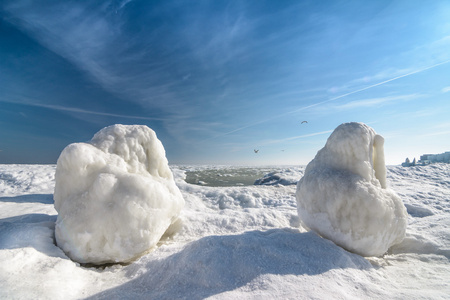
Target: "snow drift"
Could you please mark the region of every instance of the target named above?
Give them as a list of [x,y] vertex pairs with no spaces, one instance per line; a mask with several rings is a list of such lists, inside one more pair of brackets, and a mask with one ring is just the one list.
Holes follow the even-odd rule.
[[54,207],[58,212],[55,231],[57,245],[72,259],[78,262],[99,264],[111,262],[129,262],[155,246],[169,226],[175,221],[184,204],[184,199],[175,183],[166,158],[163,145],[157,138],[155,132],[146,126],[136,125],[113,125],[103,129],[96,134],[89,143],[77,143],[67,146],[62,152],[57,162],[55,178]]
[[[0,165],[0,299],[187,299],[295,299],[448,299],[450,294],[450,200],[450,164],[438,164],[406,168],[399,166],[387,166],[387,181],[401,197],[409,213],[406,236],[403,242],[391,247],[386,256],[366,258],[350,253],[311,232],[306,232],[299,225],[294,185],[209,187],[186,183],[184,179],[187,172],[185,166],[169,166],[186,203],[180,214],[183,220],[175,239],[166,239],[153,251],[126,265],[113,264],[98,268],[83,267],[72,261],[54,243],[54,232],[57,213],[54,208],[53,200],[55,165]],[[248,168],[249,182],[271,170],[282,173],[286,166]],[[243,167],[213,166],[223,174],[237,174]],[[226,209],[220,209],[218,195],[226,195],[235,202],[225,202]],[[246,196],[253,198],[255,205],[251,208],[239,201]],[[301,179],[306,166],[289,167]],[[211,166],[195,166],[199,171],[206,170],[209,175]]]
[[384,138],[376,133],[373,129],[362,123],[344,123],[336,128],[327,141],[325,146],[307,166],[304,175],[297,185],[296,195],[298,214],[304,224],[324,237],[331,240],[346,249],[364,256],[378,256],[384,254],[389,247],[402,241],[405,235],[407,220],[407,211],[400,198],[393,191],[386,188],[386,169],[384,161]]

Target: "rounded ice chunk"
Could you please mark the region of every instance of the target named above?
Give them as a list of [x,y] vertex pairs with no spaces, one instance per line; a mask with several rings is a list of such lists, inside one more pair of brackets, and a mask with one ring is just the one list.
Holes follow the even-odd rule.
[[54,205],[58,213],[55,232],[57,245],[72,259],[77,262],[99,264],[131,261],[155,246],[167,229],[177,218],[184,204],[184,199],[175,183],[165,155],[165,149],[153,130],[143,125],[114,125],[105,128],[95,134],[90,142],[70,144],[63,150],[57,162],[55,180]]
[[407,211],[401,200],[395,192],[386,188],[386,169],[384,160],[383,137],[375,133],[373,129],[364,124],[352,122],[342,124],[336,128],[328,139],[326,144],[306,167],[305,173],[297,185],[296,195],[298,212],[300,218],[305,225],[319,234],[348,250],[364,256],[379,256],[385,253],[389,247],[402,241],[405,235],[407,220]]

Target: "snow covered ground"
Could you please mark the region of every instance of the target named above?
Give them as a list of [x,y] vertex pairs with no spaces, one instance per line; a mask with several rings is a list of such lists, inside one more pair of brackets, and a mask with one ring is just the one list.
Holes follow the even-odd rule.
[[[53,203],[55,165],[0,165],[0,299],[205,299],[450,299],[450,164],[436,164],[407,168],[396,166],[388,167],[387,184],[400,195],[408,211],[408,225],[405,241],[391,248],[383,257],[363,257],[346,251],[331,242],[301,228],[296,207],[294,178],[302,178],[304,167],[275,167],[253,168],[206,166],[171,166],[177,184],[186,202],[180,221],[171,232],[167,233],[156,249],[127,265],[108,265],[97,267],[72,262],[54,242],[56,214]],[[187,183],[186,177],[195,174],[198,184]],[[227,178],[226,182],[213,184],[218,178]],[[259,185],[247,185],[260,177]]]

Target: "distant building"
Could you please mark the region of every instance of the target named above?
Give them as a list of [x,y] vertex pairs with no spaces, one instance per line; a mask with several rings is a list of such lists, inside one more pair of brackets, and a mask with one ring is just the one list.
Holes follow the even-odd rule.
[[420,160],[416,163],[415,157],[412,163],[410,162],[409,158],[406,158],[405,162],[402,163],[402,166],[406,167],[418,165],[427,165],[433,163],[450,163],[450,151],[447,151],[447,152],[439,154],[424,154],[420,156]]
[[425,154],[420,156],[420,161],[428,160],[429,155],[430,156],[433,156],[433,154]]
[[402,166],[405,167],[415,166],[416,164],[416,160],[414,157],[412,164],[409,159],[410,158],[406,158],[405,162],[402,163]]
[[409,158],[406,158],[405,162],[402,163],[402,166],[405,167],[409,167],[410,166],[410,162]]

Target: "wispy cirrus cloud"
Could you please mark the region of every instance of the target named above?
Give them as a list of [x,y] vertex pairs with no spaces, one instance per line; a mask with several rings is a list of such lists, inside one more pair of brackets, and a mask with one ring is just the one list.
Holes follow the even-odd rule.
[[342,86],[336,86],[329,89],[328,91],[334,94],[341,93],[354,89],[359,86],[364,85],[370,84],[376,82],[383,81],[390,78],[394,78],[414,71],[410,68],[401,68],[397,69],[393,68],[388,68],[377,72],[378,73],[366,75],[365,76],[354,79]]
[[450,59],[450,53],[448,50],[450,46],[450,35],[445,35],[424,44],[417,45],[401,54],[401,57],[406,58],[410,65],[406,67],[399,67],[389,66],[377,71],[372,74],[368,74],[350,81],[343,85],[330,88],[329,91],[334,94],[340,93],[357,88],[360,86],[387,80],[391,78],[400,78],[414,74],[448,63]]
[[450,135],[450,130],[446,130],[448,131],[439,131],[427,133],[420,135],[418,136],[423,137],[437,136],[446,135]]
[[[139,3],[140,19],[136,22],[129,14],[131,9],[138,9],[126,0],[119,3],[108,1],[101,4],[89,4],[85,2],[66,2],[54,1],[42,6],[42,3],[17,0],[5,4],[5,10],[9,15],[7,20],[51,51],[64,58],[78,69],[86,73],[92,81],[117,98],[139,104],[148,111],[157,110],[161,115],[167,130],[182,138],[184,133],[200,127],[195,125],[200,119],[209,124],[210,112],[216,108],[215,104],[220,100],[223,108],[240,106],[243,101],[234,101],[231,106],[229,91],[237,90],[229,87],[226,65],[237,57],[250,56],[253,45],[246,37],[253,27],[246,19],[244,7],[237,7],[224,11],[210,11],[210,5],[198,4],[191,10],[184,9],[187,4],[162,2],[157,4]],[[180,18],[168,24],[159,20],[170,12],[170,16],[179,14]],[[190,122],[175,122],[190,118]],[[207,94],[210,90],[214,92],[211,97]],[[67,108],[77,104],[68,104]],[[240,91],[233,93],[243,95]]]
[[445,122],[437,124],[436,124],[432,127],[427,129],[426,132],[419,135],[417,136],[422,137],[440,136],[443,135],[450,135],[450,122]]
[[[371,89],[400,79],[402,78],[411,76],[428,70],[446,64],[450,63],[450,60],[446,60],[441,62],[412,71],[377,83],[357,89],[347,93],[339,95],[340,96],[333,97],[327,100],[315,103],[307,106],[301,107],[289,113],[292,113],[319,106],[323,104],[335,101],[339,99]],[[384,98],[387,99],[389,98]]]
[[[217,135],[211,138],[211,139],[220,137],[234,133],[260,124],[265,123],[274,119],[293,114],[298,112],[303,111],[323,105],[346,97],[355,94],[398,80],[402,78],[411,76],[437,67],[446,64],[450,63],[450,60],[446,60],[441,62],[412,71],[374,84],[369,85],[329,99],[300,107],[298,108],[282,114],[272,116],[272,117],[254,122],[227,132]],[[419,95],[408,95],[406,96],[395,96],[362,100],[347,104],[348,108],[352,107],[371,106],[385,102],[391,101],[406,100],[410,100],[419,97]]]
[[[176,82],[164,78],[161,74],[167,74],[171,66],[169,62],[156,59],[152,59],[152,53],[148,49],[148,44],[157,43],[157,34],[148,34],[144,35],[136,33],[130,36],[125,28],[127,20],[119,10],[123,9],[129,1],[124,1],[115,6],[113,2],[106,2],[101,5],[89,4],[81,2],[55,2],[45,5],[23,1],[14,1],[4,6],[10,16],[7,20],[27,33],[40,43],[53,52],[61,56],[86,73],[106,90],[128,101],[136,102],[142,105],[164,109],[168,104],[172,104],[177,99],[173,92],[173,87]],[[182,75],[178,80],[182,81]]]
[[441,92],[444,93],[450,92],[450,86],[442,88]]
[[169,119],[153,117],[138,116],[132,115],[128,115],[109,113],[89,110],[73,107],[40,103],[36,101],[8,101],[0,99],[0,102],[15,104],[28,106],[45,108],[60,111],[73,113],[80,114],[85,114],[103,116],[123,118],[141,120],[149,120],[164,121]]
[[301,135],[294,136],[281,139],[277,139],[266,141],[260,144],[263,146],[273,144],[281,143],[285,143],[289,141],[301,139],[315,136],[327,134],[328,134],[334,131],[332,130],[328,130],[324,131],[316,132],[313,133]]
[[414,100],[422,97],[422,95],[414,94],[409,94],[411,95],[406,95],[390,96],[374,98],[364,99],[353,101],[347,103],[333,106],[334,108],[342,110],[359,108],[364,107],[369,107],[378,106],[386,104],[393,104],[397,102],[401,102]]

